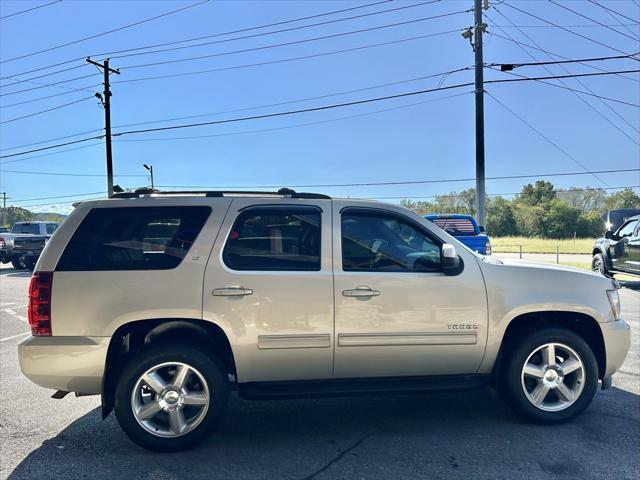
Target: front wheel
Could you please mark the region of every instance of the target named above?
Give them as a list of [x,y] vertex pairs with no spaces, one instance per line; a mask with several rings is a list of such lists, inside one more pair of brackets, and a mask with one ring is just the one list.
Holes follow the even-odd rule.
[[27,266],[25,262],[26,261],[26,257],[21,255],[13,255],[11,259],[12,266],[17,270],[22,270],[27,269]]
[[228,381],[218,363],[209,356],[194,348],[186,346],[166,346],[141,352],[128,363],[119,379],[115,394],[115,413],[120,426],[133,441],[145,448],[158,451],[172,451],[185,449],[204,439],[212,432],[225,409],[228,397]]
[[590,403],[597,389],[598,381],[598,371],[595,357],[589,345],[579,336],[571,331],[558,328],[548,328],[530,334],[507,350],[504,361],[503,376],[503,391],[507,400],[519,413],[536,422],[549,424],[563,422],[581,413]]
[[603,255],[598,253],[593,256],[592,261],[592,270],[600,273],[604,275],[609,275]]

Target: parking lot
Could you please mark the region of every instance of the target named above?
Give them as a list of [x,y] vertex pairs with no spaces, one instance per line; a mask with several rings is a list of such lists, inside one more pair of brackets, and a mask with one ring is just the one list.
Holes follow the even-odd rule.
[[640,293],[626,290],[621,293],[623,316],[633,327],[632,349],[621,371],[615,375],[612,389],[598,393],[590,408],[576,420],[560,426],[531,425],[517,418],[490,389],[456,394],[404,395],[289,401],[248,402],[232,396],[226,416],[218,432],[201,446],[183,453],[157,454],[145,451],[128,440],[120,430],[112,414],[104,423],[100,418],[98,397],[50,399],[51,391],[36,387],[20,374],[15,347],[28,334],[26,300],[29,274],[3,266],[0,270],[0,472],[1,478],[152,478],[156,479],[191,478],[284,478],[288,479],[355,478],[594,478],[637,479],[640,475],[640,336]]

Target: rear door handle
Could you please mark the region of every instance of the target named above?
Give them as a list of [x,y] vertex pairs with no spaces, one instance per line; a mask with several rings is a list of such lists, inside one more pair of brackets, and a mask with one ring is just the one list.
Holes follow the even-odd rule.
[[213,289],[212,294],[214,296],[244,296],[253,294],[253,290],[244,288],[239,286],[229,286],[231,287],[226,287]]
[[372,289],[367,286],[359,286],[354,289],[343,290],[342,294],[346,297],[371,297],[380,295],[380,291]]

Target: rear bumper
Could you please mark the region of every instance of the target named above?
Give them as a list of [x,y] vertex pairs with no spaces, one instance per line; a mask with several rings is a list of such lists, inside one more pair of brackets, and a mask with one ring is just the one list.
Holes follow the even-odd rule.
[[622,366],[630,347],[630,326],[623,320],[617,320],[612,322],[600,323],[600,325],[603,336],[606,355],[606,366],[604,374],[604,378],[609,377]]
[[18,353],[20,366],[23,374],[34,383],[44,388],[89,394],[97,394],[101,393],[103,374],[110,337],[29,337],[18,345]]

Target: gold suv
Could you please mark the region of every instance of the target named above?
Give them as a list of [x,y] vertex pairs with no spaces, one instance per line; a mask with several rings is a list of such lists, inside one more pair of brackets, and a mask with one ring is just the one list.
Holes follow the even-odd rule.
[[598,273],[558,267],[500,261],[476,254],[429,221],[402,207],[370,201],[335,198],[283,189],[276,193],[236,192],[160,192],[144,190],[80,204],[52,236],[38,262],[29,287],[29,321],[33,335],[18,346],[22,372],[37,385],[56,390],[56,399],[70,392],[101,395],[103,418],[114,409],[119,423],[132,440],[153,450],[176,450],[190,446],[211,433],[223,413],[230,391],[255,399],[397,391],[424,391],[493,385],[519,413],[537,422],[556,423],[569,419],[588,407],[600,382],[605,389],[627,354],[630,340],[629,326],[622,320],[616,283]]

